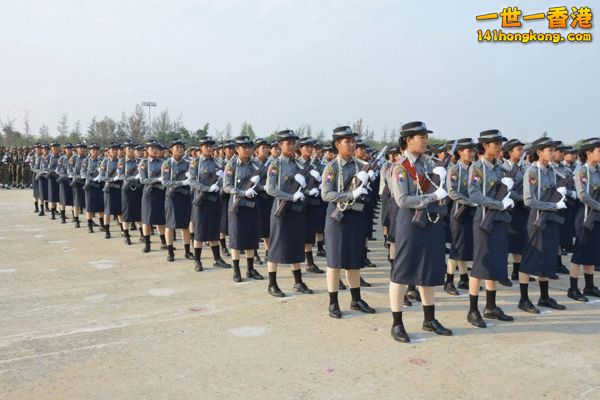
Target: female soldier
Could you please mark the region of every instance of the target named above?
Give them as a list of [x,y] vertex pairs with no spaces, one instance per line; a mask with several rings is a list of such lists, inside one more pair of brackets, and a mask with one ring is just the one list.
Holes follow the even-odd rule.
[[253,144],[248,136],[237,136],[235,140],[237,157],[231,158],[225,167],[225,171],[223,179],[223,191],[229,195],[229,204],[227,205],[229,242],[233,267],[233,282],[242,282],[240,267],[240,251],[244,251],[246,257],[247,277],[259,280],[263,279],[262,275],[254,269],[254,251],[258,247],[259,237],[258,225],[259,211],[255,198],[256,194],[255,187],[259,180],[258,172],[260,167],[252,159],[252,152]]
[[460,295],[454,284],[454,273],[457,267],[460,273],[459,288],[468,289],[467,263],[473,260],[473,219],[477,205],[468,199],[468,180],[469,168],[473,161],[475,144],[471,138],[458,139],[455,154],[456,163],[449,168],[447,179],[448,196],[454,201],[450,213],[449,220],[451,235],[451,246],[447,264],[446,281],[444,289],[450,295]]
[[45,216],[45,210],[49,210],[48,205],[48,173],[43,170],[45,164],[47,163],[49,155],[50,147],[48,144],[44,143],[41,147],[42,151],[41,155],[37,157],[34,169],[36,172],[36,180],[38,187],[38,193],[40,205],[40,209],[39,216]]
[[[220,231],[220,238],[219,240],[221,248],[221,254],[224,256],[230,256],[230,253],[227,247],[226,241],[229,234],[228,221],[228,208],[230,197],[223,189],[221,192],[221,208]],[[224,166],[235,157],[235,142],[230,140],[222,143],[220,149],[222,153],[221,164]]]
[[141,185],[139,179],[138,165],[140,161],[135,155],[135,144],[130,142],[125,145],[125,156],[119,160],[118,167],[118,176],[122,177],[123,181],[121,197],[122,219],[125,245],[131,245],[130,230],[130,223],[141,223],[141,213],[142,191]]
[[[356,229],[364,226],[364,206],[360,199],[368,193],[365,186],[369,178],[366,171],[362,171],[363,164],[354,158],[356,147],[356,135],[349,126],[341,126],[333,130],[333,146],[338,153],[337,157],[328,163],[323,172],[321,187],[321,195],[323,200],[329,203],[327,211],[325,228],[327,267],[327,284],[329,295],[329,316],[338,319],[342,317],[338,300],[338,291],[340,287],[340,275],[341,269],[345,270],[352,298],[350,308],[366,313],[375,313],[375,309],[371,308],[361,297],[360,284],[360,269],[364,267],[365,251],[365,240],[364,229]],[[355,182],[360,179],[360,184]]]
[[59,190],[58,175],[56,171],[57,162],[60,157],[60,144],[55,142],[50,144],[50,153],[45,163],[44,164],[43,171],[48,174],[48,202],[50,203],[51,215],[52,220],[56,220],[57,204],[59,201]]
[[[428,135],[432,133],[423,122],[417,121],[402,125],[399,144],[404,156],[392,167],[392,178],[388,181],[392,196],[399,208],[396,218],[395,237],[396,250],[393,267],[391,271],[389,293],[393,322],[391,333],[395,340],[406,343],[410,341],[402,323],[402,308],[406,285],[418,285],[423,307],[424,315],[423,330],[446,336],[452,335],[452,331],[444,327],[435,317],[435,306],[434,287],[444,283],[445,235],[439,207],[429,211],[430,205],[447,197],[447,193],[443,187],[446,172],[443,167],[433,167],[424,155],[427,149]],[[428,178],[431,173],[438,175],[441,183],[433,193],[426,193],[433,182]],[[416,224],[414,218],[418,209],[425,209],[427,219],[424,225]]]
[[[531,146],[533,164],[526,171],[524,176],[528,179],[523,183],[524,203],[530,210],[527,225],[527,240],[524,247],[522,261],[519,272],[519,279],[521,296],[518,306],[521,310],[532,313],[540,313],[539,309],[534,306],[528,296],[529,274],[534,275],[538,277],[541,295],[537,305],[564,311],[565,306],[559,304],[553,299],[549,297],[548,288],[548,278],[556,274],[556,258],[555,254],[560,245],[560,226],[563,222],[562,218],[558,216],[557,210],[567,209],[564,197],[567,191],[565,187],[556,188],[556,176],[551,166],[554,155],[555,143],[547,136],[534,141]],[[551,201],[551,197],[554,190],[564,196],[557,202]],[[539,223],[545,218],[545,223]]]
[[[265,248],[266,258],[268,255],[269,242],[270,234],[270,215],[273,202],[273,198],[266,193],[265,189],[268,167],[271,161],[269,158],[270,144],[264,139],[258,137],[255,141],[255,161],[260,165],[260,169],[259,173],[260,179],[255,190],[257,193],[257,200],[259,208],[259,236],[263,241]],[[256,261],[259,265],[263,263],[258,254],[258,248],[255,257]]]
[[151,251],[151,246],[150,237],[153,225],[157,225],[161,242],[161,248],[166,248],[166,241],[164,232],[165,216],[165,192],[164,187],[161,182],[162,174],[162,165],[164,160],[159,157],[160,144],[155,141],[151,141],[146,144],[148,154],[148,158],[142,160],[138,167],[140,175],[140,181],[144,186],[142,198],[142,225],[144,236],[145,245],[142,252],[147,253]]
[[89,146],[90,154],[83,162],[81,168],[81,178],[86,180],[83,188],[85,192],[85,198],[86,216],[88,224],[88,232],[93,234],[93,217],[95,213],[99,213],[99,221],[102,226],[103,222],[104,202],[102,191],[102,188],[98,177],[99,173],[99,168],[100,162],[99,153],[100,145],[93,143]]
[[277,268],[279,263],[291,264],[295,283],[293,291],[308,294],[314,293],[302,280],[300,263],[304,261],[305,256],[304,251],[306,214],[304,205],[306,182],[302,174],[302,168],[294,159],[295,146],[298,138],[292,130],[284,130],[277,133],[281,155],[272,161],[269,166],[266,187],[266,192],[275,199],[272,209],[270,220],[270,247],[267,262],[269,278],[268,292],[275,297],[284,297],[285,295],[278,286],[276,279]]
[[84,160],[87,158],[87,146],[84,142],[77,144],[77,152],[70,157],[68,164],[68,173],[72,180],[71,184],[73,192],[74,218],[75,228],[80,228],[80,223],[79,216],[85,208],[85,191],[82,189],[85,182],[81,177],[81,171]]
[[[496,304],[496,281],[507,279],[507,259],[508,249],[507,232],[510,216],[506,210],[514,206],[514,202],[508,195],[501,201],[494,199],[495,194],[503,184],[510,190],[513,185],[512,179],[504,177],[504,171],[498,163],[497,159],[502,150],[501,144],[508,139],[503,137],[499,130],[493,129],[481,132],[478,141],[482,155],[479,160],[472,164],[469,171],[469,182],[468,187],[469,199],[480,206],[477,210],[473,222],[474,249],[473,264],[469,281],[470,306],[467,318],[468,322],[479,328],[485,328],[486,324],[478,309],[478,303],[480,283],[482,279],[486,280],[486,306],[484,312],[485,318],[513,321],[512,317],[505,314]],[[487,217],[492,219],[490,226],[481,227],[482,221],[488,213],[492,213]]]
[[[105,239],[111,238],[110,231],[110,221],[113,216],[120,220],[122,212],[121,203],[121,183],[122,177],[118,175],[119,154],[120,144],[114,142],[109,145],[108,155],[100,164],[100,168],[99,180],[104,182],[104,225]],[[121,224],[121,230],[123,229]]]
[[190,161],[190,185],[193,190],[193,200],[194,248],[195,270],[199,272],[203,270],[201,259],[202,246],[204,242],[209,242],[214,260],[213,267],[232,268],[221,257],[219,250],[219,233],[221,209],[219,194],[221,187],[220,182],[223,176],[223,172],[213,156],[213,146],[215,142],[211,136],[204,136],[199,142],[201,154]]
[[[71,185],[71,179],[68,170],[68,162],[72,154],[73,145],[71,143],[67,143],[63,146],[64,154],[58,159],[55,172],[58,174],[59,188],[59,207],[61,219],[61,223],[66,223],[66,206],[73,206],[73,191]],[[75,215],[72,209],[73,218]]]
[[[514,184],[510,197],[516,204],[510,212],[511,216],[511,220],[508,229],[508,251],[511,256],[513,263],[513,270],[511,276],[511,280],[518,280],[521,260],[527,237],[527,219],[530,211],[524,206],[523,199],[524,174],[525,168],[524,164],[519,164],[523,151],[523,144],[517,139],[510,139],[503,146],[503,153],[505,157],[504,168],[513,180]],[[509,287],[513,285],[510,280],[499,282],[503,285]]]
[[[33,175],[32,178],[33,200],[34,204],[34,212],[39,214],[39,199],[40,197],[38,192],[39,186],[37,180],[39,161],[41,157],[42,153],[42,146],[39,142],[34,145],[34,152],[28,157],[27,162],[29,163],[30,169]],[[42,204],[42,210],[43,208],[43,202]]]
[[[580,149],[580,159],[582,164],[577,167],[574,173],[576,190],[582,205],[577,212],[575,219],[576,237],[574,251],[571,259],[570,278],[570,287],[567,293],[568,297],[578,301],[588,302],[587,296],[600,297],[600,291],[594,284],[594,265],[600,265],[600,252],[598,248],[600,241],[600,172],[598,168],[600,161],[600,138],[592,138],[582,141]],[[580,270],[579,266],[583,266],[585,283],[583,294],[579,291],[577,282]]]
[[164,209],[166,217],[165,219],[166,237],[168,252],[167,261],[171,262],[174,261],[174,234],[176,229],[181,229],[185,251],[184,258],[193,260],[194,258],[190,250],[190,238],[189,225],[191,213],[190,188],[190,179],[188,178],[189,162],[184,156],[185,145],[181,140],[177,139],[170,143],[169,147],[171,150],[172,156],[163,162],[162,169],[162,182],[166,189]]

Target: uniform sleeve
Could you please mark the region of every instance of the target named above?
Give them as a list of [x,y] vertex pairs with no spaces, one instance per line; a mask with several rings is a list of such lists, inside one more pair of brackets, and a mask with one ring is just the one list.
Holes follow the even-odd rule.
[[235,180],[235,167],[231,160],[226,165],[224,169],[223,182],[223,188],[224,192],[233,195],[243,196],[243,192],[236,187]]
[[574,182],[575,182],[575,186],[578,197],[582,203],[591,208],[597,211],[600,211],[600,202],[594,200],[592,196],[587,192],[587,183],[589,178],[585,167],[581,166],[576,170]]
[[102,160],[99,166],[99,170],[98,179],[101,181],[108,181],[109,179],[107,175],[107,167],[108,159],[103,159],[105,160]]
[[400,208],[420,209],[425,207],[437,199],[434,194],[413,195],[410,194],[408,173],[402,164],[398,164],[393,167],[391,175],[388,181],[389,187],[398,206]]
[[470,200],[478,205],[486,207],[490,209],[498,210],[502,210],[503,208],[502,202],[489,197],[485,196],[482,191],[483,177],[483,173],[481,169],[486,167],[473,164],[469,170],[469,176],[468,191]]
[[204,192],[209,192],[210,186],[204,184],[199,181],[199,177],[200,163],[199,159],[194,158],[190,162],[189,170],[190,182],[190,186],[195,189]]
[[167,158],[163,163],[161,167],[161,176],[163,185],[167,188],[175,188],[181,186],[181,181],[173,180],[171,178],[171,169],[172,167],[170,162]]
[[[512,190],[510,194],[510,198],[514,200],[515,202],[520,201],[524,201],[524,192],[526,184],[526,176],[523,174],[520,181],[519,181],[517,177],[519,177],[520,173],[518,171],[517,174],[514,179],[514,185],[517,186],[519,182],[521,182],[521,190],[517,191],[516,190]],[[522,168],[517,166],[516,168],[517,168],[521,169]]]
[[537,197],[539,184],[541,184],[538,179],[538,169],[536,168],[530,167],[526,172],[524,176],[523,187],[524,197],[523,195],[525,205],[530,208],[542,211],[553,211],[557,210],[556,204],[551,202],[540,201]]
[[265,188],[266,192],[271,196],[277,199],[287,201],[293,201],[293,195],[280,190],[277,185],[281,171],[280,166],[282,165],[278,162],[274,162],[269,165],[267,174],[267,178]]
[[140,175],[140,182],[145,185],[149,185],[155,183],[156,180],[148,177],[148,172],[147,168],[149,164],[148,160],[143,160],[139,163],[138,167]]
[[353,196],[351,192],[337,192],[337,174],[332,164],[331,163],[324,167],[322,176],[321,189],[321,196],[324,202],[333,202],[335,203],[349,201],[353,199]]
[[448,195],[451,199],[459,204],[471,205],[472,203],[467,196],[464,195],[459,192],[459,185],[461,178],[459,172],[460,165],[453,165],[448,171],[446,179],[446,186],[448,190]]

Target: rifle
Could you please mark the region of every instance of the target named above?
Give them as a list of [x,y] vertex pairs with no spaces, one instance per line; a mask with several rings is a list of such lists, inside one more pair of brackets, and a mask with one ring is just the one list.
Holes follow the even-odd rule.
[[[252,208],[255,206],[255,201],[252,199],[247,199],[243,197],[238,195],[234,195],[234,199],[231,205],[228,210],[231,213],[237,215],[240,206]],[[236,189],[245,191],[252,188],[253,188],[257,185],[251,179],[258,175],[260,169],[256,168],[252,175],[242,178],[239,183],[236,187]]]
[[[437,201],[430,203],[425,207],[415,210],[411,223],[420,228],[424,228],[427,224],[429,218],[428,215],[435,212],[439,216],[443,216],[447,214],[447,208],[444,199],[439,205]],[[443,187],[444,183],[440,181],[440,176],[432,173],[426,174],[426,178],[430,183],[425,193],[423,194],[430,194],[435,192],[438,187]]]
[[[592,231],[594,227],[594,223],[597,221],[600,221],[600,215],[597,210],[587,207],[587,215],[584,220],[583,225],[584,228],[589,231]],[[593,192],[592,197],[595,201],[600,201],[600,188]]]
[[[193,201],[193,205],[197,206],[201,205],[204,199],[209,201],[214,202],[218,200],[218,194],[209,192],[200,191],[196,189]],[[220,182],[220,177],[215,174],[213,178],[202,182],[200,183],[206,186],[211,186],[216,183]]]

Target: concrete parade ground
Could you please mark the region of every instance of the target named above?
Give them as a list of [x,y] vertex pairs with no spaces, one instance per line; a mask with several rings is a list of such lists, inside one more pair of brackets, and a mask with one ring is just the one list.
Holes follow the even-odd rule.
[[[194,272],[193,262],[183,259],[183,244],[178,233],[176,262],[168,263],[154,236],[152,253],[142,255],[137,233],[132,235],[133,246],[124,246],[116,224],[108,241],[100,231],[89,235],[85,226],[75,230],[70,220],[65,224],[34,214],[30,190],[0,190],[0,399],[7,399],[435,399],[600,399],[600,299],[590,298],[590,303],[576,303],[565,296],[569,283],[567,275],[550,281],[550,295],[568,308],[564,311],[546,311],[536,316],[518,310],[519,288],[498,287],[498,305],[516,320],[510,324],[491,320],[487,329],[477,329],[466,322],[468,295],[453,297],[436,288],[436,317],[455,334],[446,338],[421,330],[423,315],[420,302],[404,310],[404,324],[413,341],[410,345],[397,343],[390,337],[391,317],[388,296],[389,268],[380,231],[370,245],[369,257],[378,267],[363,269],[363,277],[374,286],[362,289],[363,298],[378,311],[373,316],[349,310],[350,291],[340,291],[341,321],[329,318],[325,275],[302,274],[313,295],[292,293],[293,279],[289,266],[279,266],[278,281],[287,298],[277,299],[267,294],[267,280],[233,282],[231,270],[213,269],[210,248],[203,248],[204,272]],[[535,304],[540,293],[537,283],[530,284],[530,297]],[[326,259],[315,256],[316,264],[325,269]],[[256,269],[266,277],[266,263]],[[486,295],[479,297],[482,309]]]

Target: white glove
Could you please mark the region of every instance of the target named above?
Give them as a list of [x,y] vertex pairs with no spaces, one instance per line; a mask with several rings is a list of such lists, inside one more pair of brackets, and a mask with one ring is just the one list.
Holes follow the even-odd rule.
[[560,194],[561,194],[561,196],[565,197],[567,193],[567,189],[564,187],[559,187],[555,190]]
[[186,179],[180,183],[184,186],[189,186],[190,183],[190,179],[188,178]]
[[321,177],[317,170],[313,170],[315,169],[309,171],[310,175],[318,182],[321,182]]
[[189,171],[188,172],[187,171],[185,175],[187,178],[191,178],[191,175]]
[[224,174],[223,171],[224,170],[218,170],[217,169],[216,174],[219,178],[222,178]]
[[99,182],[100,181],[99,176],[96,177],[92,180],[95,182]]
[[139,172],[135,177],[135,179],[140,180],[141,180],[141,176]]
[[253,187],[249,189],[247,189],[244,193],[244,197],[251,198],[253,198],[257,194]]
[[569,191],[569,196],[574,200],[578,199],[577,198],[577,192],[575,191]]
[[447,175],[447,171],[442,167],[440,166],[434,167],[432,172],[440,177],[440,182],[444,182]]
[[511,198],[507,196],[502,200],[503,210],[505,210],[511,207],[514,207],[514,202]]
[[[358,188],[353,190],[352,195],[353,195],[353,199],[357,200],[360,196],[368,194],[367,189],[363,188],[365,187],[360,187]],[[360,171],[363,172],[365,171]],[[365,174],[366,176],[366,173]]]
[[214,192],[219,191],[220,188],[219,187],[217,183],[212,184],[209,188],[209,192]]
[[309,191],[309,196],[316,197],[319,195],[319,190],[318,188],[314,188]]
[[363,171],[359,171],[356,175],[357,178],[361,181],[362,185],[365,185],[367,182],[369,178],[367,172]]
[[306,181],[303,175],[299,174],[296,174],[294,177],[295,181],[299,183],[302,188],[305,188],[306,186]]
[[[503,177],[501,180],[502,183],[507,187],[509,191],[513,188],[514,184],[514,180],[511,178],[507,177]],[[514,203],[513,201],[513,205],[514,207]]]
[[447,197],[448,195],[447,191],[442,187],[439,187],[434,193],[435,196],[438,201],[443,199]]
[[556,206],[558,210],[565,209],[567,208],[567,206],[564,200],[560,200],[560,201],[556,203]]
[[251,178],[250,179],[251,182],[256,185],[259,182],[260,178],[258,175],[256,175]]
[[297,191],[293,196],[293,201],[295,202],[304,200],[305,196],[304,195],[301,191]]
[[368,173],[369,178],[372,182],[373,181],[376,179],[376,175],[374,171],[373,170],[369,170]]

